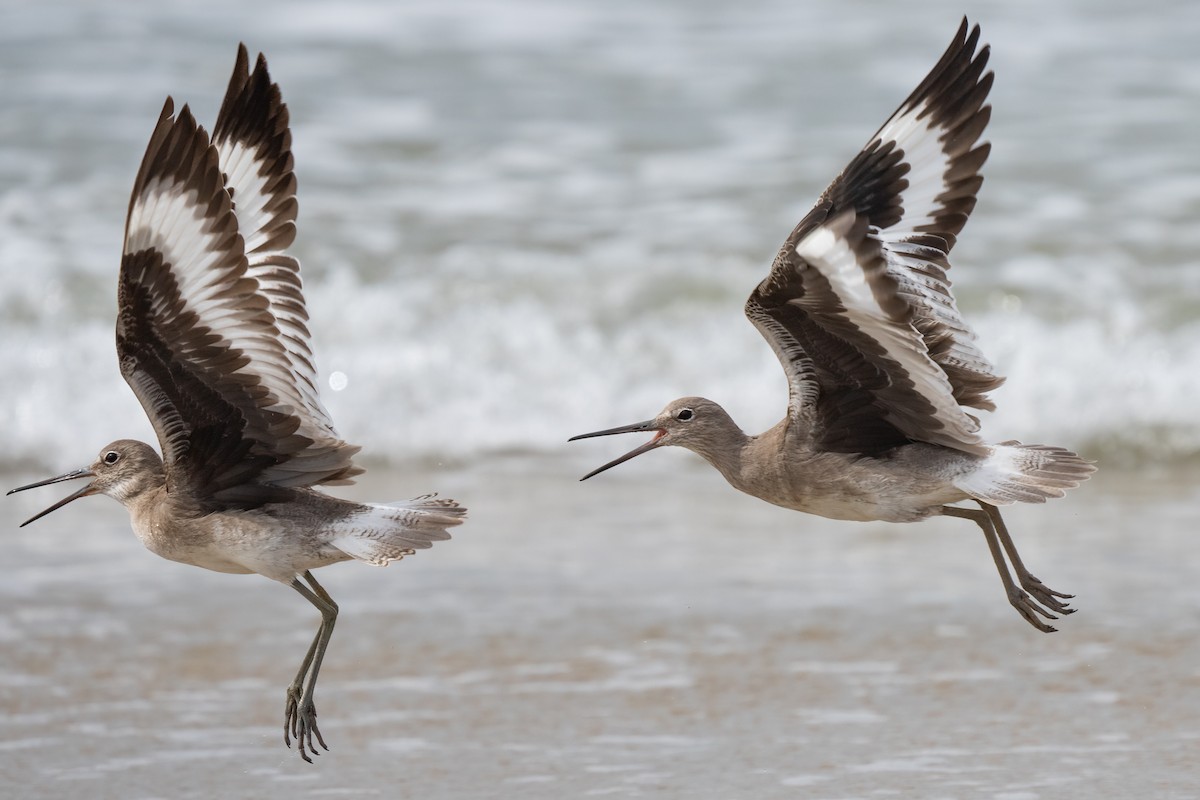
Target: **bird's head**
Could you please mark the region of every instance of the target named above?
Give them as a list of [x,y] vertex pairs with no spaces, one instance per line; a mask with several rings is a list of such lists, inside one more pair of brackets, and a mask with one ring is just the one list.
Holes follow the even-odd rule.
[[654,418],[646,421],[574,436],[568,441],[624,433],[651,432],[655,434],[651,440],[620,457],[603,465],[580,479],[585,480],[646,452],[663,446],[674,445],[689,448],[714,463],[721,457],[719,451],[736,437],[745,437],[721,406],[710,400],[699,397],[686,397],[672,401]]
[[124,503],[148,489],[163,484],[163,462],[153,448],[146,444],[135,440],[117,440],[101,450],[97,458],[90,466],[10,490],[7,495],[60,482],[83,478],[92,478],[89,482],[78,490],[22,523],[22,527],[81,497],[97,494],[105,494]]

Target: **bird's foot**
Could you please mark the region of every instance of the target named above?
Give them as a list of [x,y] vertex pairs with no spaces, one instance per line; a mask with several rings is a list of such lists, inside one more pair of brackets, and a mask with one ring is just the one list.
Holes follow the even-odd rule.
[[1073,595],[1055,591],[1046,586],[1034,575],[1027,573],[1023,576],[1019,576],[1022,588],[1037,601],[1055,613],[1065,615],[1075,613],[1076,609],[1070,607],[1068,603],[1061,601],[1072,599]]
[[319,746],[328,752],[328,747],[324,741],[317,725],[315,705],[311,697],[303,698],[299,685],[292,685],[288,690],[286,698],[284,732],[285,744],[291,748],[291,738],[295,738],[299,754],[307,763],[313,763],[310,755],[320,755],[313,742],[314,735]]
[[1057,618],[1054,614],[1042,607],[1028,594],[1014,585],[1008,592],[1009,601],[1025,620],[1040,631],[1048,633],[1057,631],[1057,629],[1043,622],[1038,615],[1052,620]]

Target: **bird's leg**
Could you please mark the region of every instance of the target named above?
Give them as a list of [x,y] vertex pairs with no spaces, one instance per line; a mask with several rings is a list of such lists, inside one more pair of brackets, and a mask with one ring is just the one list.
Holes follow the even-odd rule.
[[[314,699],[315,686],[323,658],[336,621],[338,606],[308,570],[303,575],[308,587],[297,578],[290,585],[318,609],[322,616],[322,621],[295,680],[288,690],[285,711],[285,742],[290,748],[290,738],[294,736],[301,756],[311,764],[310,754],[315,755],[319,754],[313,743],[313,735],[322,748],[329,750],[317,727]],[[307,673],[307,682],[301,694],[301,686]]]
[[297,718],[304,685],[304,680],[307,675],[324,627],[324,621],[322,621],[294,680],[287,690],[285,709],[285,722],[284,727],[285,745],[291,748],[291,736],[298,736],[296,729]]
[[1012,565],[1018,581],[1022,587],[1041,603],[1056,612],[1064,615],[1073,613],[1077,610],[1056,598],[1071,599],[1073,595],[1057,592],[1046,586],[1025,567],[1009,534],[997,507],[981,501],[977,501],[991,521]]
[[1040,606],[1021,588],[1014,583],[989,514],[984,510],[968,509],[951,506],[942,506],[943,515],[973,520],[982,529],[1010,603],[1026,621],[1039,630],[1048,633],[1058,630],[1038,619],[1038,614],[1050,619],[1057,619],[1055,615]]

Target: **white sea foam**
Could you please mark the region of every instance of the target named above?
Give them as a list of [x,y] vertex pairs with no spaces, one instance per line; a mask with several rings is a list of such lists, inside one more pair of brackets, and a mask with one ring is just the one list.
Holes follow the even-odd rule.
[[[8,71],[25,79],[0,81],[0,371],[6,378],[0,413],[7,439],[0,466],[36,464],[50,470],[82,464],[110,438],[153,435],[117,371],[112,339],[117,264],[126,198],[158,105],[168,91],[210,123],[235,52],[211,20],[229,18],[252,47],[265,46],[293,113],[301,207],[299,240],[322,386],[339,429],[371,459],[464,458],[505,450],[555,451],[570,434],[651,417],[672,397],[700,393],[726,405],[747,430],[764,430],[784,411],[783,373],[739,309],[787,232],[823,187],[937,57],[957,22],[905,27],[826,10],[815,19],[788,2],[698,12],[688,3],[505,6],[360,2],[334,12],[319,3],[297,3],[285,16],[228,4],[221,13],[168,4],[161,13],[212,35],[191,45],[129,48],[119,25],[88,30],[105,45],[85,45],[31,13],[0,32]],[[1196,68],[1170,58],[1191,46],[1187,25],[1160,27],[1135,59],[1115,59],[1095,41],[1131,42],[1126,17],[1054,10],[1036,31],[998,6],[982,20],[997,74],[991,157],[978,209],[955,250],[952,276],[964,312],[1009,383],[995,394],[999,410],[983,421],[986,436],[1069,446],[1104,461],[1185,458],[1200,452],[1195,400],[1200,390],[1200,164],[1194,156]]]

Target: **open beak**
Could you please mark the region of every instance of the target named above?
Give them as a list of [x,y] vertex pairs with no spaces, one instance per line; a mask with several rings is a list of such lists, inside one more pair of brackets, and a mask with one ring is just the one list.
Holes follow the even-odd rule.
[[584,476],[579,481],[585,480],[633,458],[658,447],[663,444],[662,440],[666,433],[665,429],[656,426],[656,420],[647,421],[584,434],[572,437],[567,441],[625,433],[646,432],[655,432],[655,436],[651,440],[620,457],[603,465]]
[[[77,499],[96,493],[95,482],[90,482],[85,486],[22,523],[19,527],[23,527]],[[81,478],[94,477],[92,470],[87,468],[83,468],[52,478],[44,480],[10,490],[7,495],[60,482]]]

